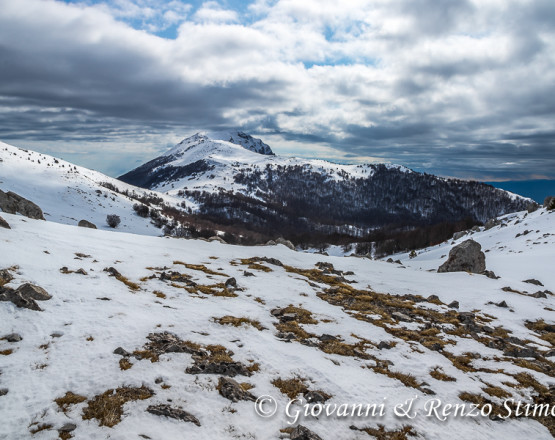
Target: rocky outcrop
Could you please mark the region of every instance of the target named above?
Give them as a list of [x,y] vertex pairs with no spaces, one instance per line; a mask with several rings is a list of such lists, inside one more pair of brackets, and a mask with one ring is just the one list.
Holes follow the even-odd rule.
[[239,362],[221,362],[205,360],[206,361],[200,361],[191,366],[186,369],[186,373],[191,374],[215,374],[233,377],[239,375],[248,376],[252,375],[245,366]]
[[550,209],[555,209],[555,196],[547,196],[544,200],[543,207],[552,210]]
[[7,229],[11,229],[10,225],[9,225],[5,219],[0,216],[0,227],[3,228]]
[[89,228],[93,229],[97,229],[96,225],[88,221],[83,219],[78,222],[78,226],[81,227]]
[[221,396],[233,402],[237,402],[241,400],[252,401],[256,400],[255,396],[246,390],[236,381],[230,378],[226,377],[220,377],[219,382],[217,387]]
[[8,269],[1,269],[0,272],[0,286],[4,286],[3,285],[8,283],[13,280],[14,277],[11,274]]
[[25,283],[16,290],[6,287],[0,287],[0,301],[10,301],[18,307],[38,311],[42,311],[42,310],[35,301],[45,301],[51,299],[51,296],[45,290],[38,286],[29,283]]
[[486,270],[485,259],[485,255],[481,250],[481,245],[472,239],[469,239],[451,249],[447,261],[438,268],[438,272],[455,272],[464,271],[474,273],[482,273]]
[[45,220],[43,213],[40,207],[34,203],[10,191],[6,193],[0,190],[0,208],[1,210],[10,214],[14,214],[18,213],[32,219],[36,219]]

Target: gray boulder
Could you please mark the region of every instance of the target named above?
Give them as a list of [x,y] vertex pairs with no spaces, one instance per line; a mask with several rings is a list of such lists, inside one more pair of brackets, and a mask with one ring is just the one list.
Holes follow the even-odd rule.
[[45,301],[50,299],[53,297],[47,292],[42,288],[38,286],[29,283],[25,283],[17,288],[17,292],[26,297],[35,300],[41,301]]
[[281,244],[287,247],[292,250],[294,250],[296,249],[292,242],[281,237],[275,240],[276,245],[277,244]]
[[461,238],[467,234],[467,231],[459,231],[454,233],[452,238],[454,239],[452,240],[457,240]]
[[555,207],[555,196],[547,196],[544,201],[543,206],[545,208],[550,209],[554,209]]
[[97,229],[96,225],[88,221],[83,219],[78,222],[78,226],[81,227],[89,228],[93,229]]
[[481,273],[486,270],[485,255],[481,250],[481,245],[472,239],[469,239],[451,249],[447,261],[438,268],[438,272],[455,272],[464,271],[474,273]]
[[485,224],[485,230],[488,230],[500,224],[500,220],[499,222],[496,218],[491,218],[493,219],[489,219]]
[[9,225],[5,219],[0,216],[0,227],[7,229],[11,229],[10,225]]
[[218,236],[213,236],[209,238],[208,237],[208,241],[212,242],[213,241],[217,241],[223,244],[227,244],[227,242],[225,240]]
[[40,207],[34,203],[10,191],[6,193],[0,190],[0,209],[5,212],[12,214],[20,213],[22,215],[32,219],[36,219],[45,220],[43,213]]
[[526,209],[528,213],[532,213],[536,211],[539,207],[538,203],[532,202],[528,204]]

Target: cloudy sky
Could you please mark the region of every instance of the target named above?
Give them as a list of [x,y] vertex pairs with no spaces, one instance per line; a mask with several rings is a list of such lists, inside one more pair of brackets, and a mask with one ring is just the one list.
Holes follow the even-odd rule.
[[0,0],[0,140],[59,156],[115,176],[155,156],[183,138],[198,131],[236,127],[262,138],[279,154],[322,158],[346,162],[387,161],[435,174],[487,180],[555,178],[555,0],[253,0],[190,1],[132,0]]

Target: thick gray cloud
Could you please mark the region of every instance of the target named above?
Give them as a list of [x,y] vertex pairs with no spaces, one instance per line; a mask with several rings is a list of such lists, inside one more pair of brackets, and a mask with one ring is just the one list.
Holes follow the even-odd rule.
[[[269,2],[258,0],[239,13],[213,1],[198,5],[157,0],[64,2],[51,0],[0,0],[0,140],[59,155],[116,175],[153,156],[185,136],[200,130],[239,127],[263,138],[279,153],[346,161],[379,160],[400,163],[415,169],[445,175],[486,179],[555,177],[555,3],[551,0],[425,0],[360,0],[344,2],[314,0]],[[174,40],[156,35],[172,26],[177,26]]]

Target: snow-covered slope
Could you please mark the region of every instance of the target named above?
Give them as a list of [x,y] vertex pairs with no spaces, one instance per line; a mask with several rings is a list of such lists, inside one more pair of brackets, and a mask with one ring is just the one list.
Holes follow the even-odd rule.
[[[160,229],[155,228],[148,219],[137,216],[132,208],[136,200],[108,189],[101,184],[105,183],[112,184],[120,190],[141,195],[152,192],[129,185],[98,172],[74,165],[63,160],[29,150],[25,150],[0,142],[0,189],[6,192],[12,191],[38,204],[43,211],[46,220],[74,225],[82,219],[92,222],[100,229],[110,229],[106,222],[106,215],[111,214],[119,215],[121,219],[119,229],[128,232],[150,235],[161,235]],[[155,194],[169,204],[177,203],[171,196],[164,194]],[[184,202],[181,197],[179,203]]]
[[[502,277],[496,280],[466,273],[433,274],[448,247],[433,249],[408,262],[416,268],[365,259],[328,257],[294,252],[284,247],[240,247],[200,241],[141,236],[86,229],[2,214],[13,229],[0,229],[0,269],[7,268],[14,278],[6,287],[32,282],[46,289],[53,298],[39,303],[43,312],[17,308],[11,302],[0,302],[0,337],[17,332],[23,340],[0,343],[0,438],[25,439],[55,439],[61,426],[75,423],[74,439],[267,439],[288,438],[286,429],[301,423],[324,439],[369,439],[378,436],[380,424],[389,433],[410,426],[418,439],[441,440],[454,436],[463,439],[550,439],[550,419],[447,416],[442,422],[423,407],[438,398],[442,405],[478,402],[501,406],[507,398],[527,403],[552,400],[554,380],[552,332],[555,314],[552,294],[543,299],[501,290],[505,285],[524,291],[522,280],[534,277],[544,284],[543,290],[555,291],[554,267],[555,215],[541,210],[497,230],[474,234],[488,248],[487,265]],[[242,364],[249,372],[233,379],[250,384],[253,397],[272,396],[278,404],[276,415],[264,418],[257,415],[252,401],[231,402],[218,392],[219,374],[201,374],[193,368],[199,361],[218,362],[214,353]],[[329,405],[384,404],[384,415],[302,417],[295,423],[284,411],[290,399],[283,392],[294,390],[276,379],[296,379],[302,398],[310,389],[329,394]],[[197,418],[200,425],[147,413],[147,408],[161,404],[183,409]],[[145,400],[129,400],[122,408],[120,421],[110,404],[124,391],[131,395],[140,386]],[[416,397],[412,418],[394,416],[394,406]],[[224,325],[223,317],[246,318],[259,327]],[[163,331],[175,334],[174,344],[155,344]],[[56,402],[70,391],[85,400],[67,398],[64,410]],[[520,357],[513,352],[520,347],[532,350],[536,357]],[[238,289],[224,288],[223,282],[234,276]],[[289,407],[290,416],[305,410],[298,402]],[[102,269],[114,267],[121,275],[118,279]],[[383,438],[409,438],[404,434],[381,434]],[[119,347],[133,354],[121,356],[112,352]],[[533,232],[515,239],[525,228]],[[445,305],[457,300],[458,310]],[[66,273],[82,268],[87,274]],[[509,308],[497,306],[505,300]]]

